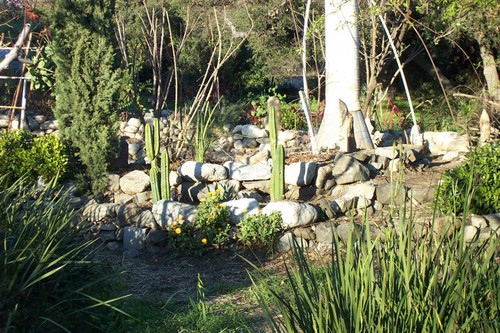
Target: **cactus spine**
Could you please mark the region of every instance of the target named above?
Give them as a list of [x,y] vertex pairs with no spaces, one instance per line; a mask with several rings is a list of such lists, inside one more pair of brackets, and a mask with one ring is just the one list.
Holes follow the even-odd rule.
[[278,144],[278,136],[276,116],[276,111],[274,106],[270,106],[268,110],[269,116],[269,134],[271,149],[271,156],[273,165],[270,184],[271,196],[271,201],[275,201],[283,199],[284,189],[284,147],[280,144]]
[[161,169],[158,168],[157,156],[158,156],[160,148],[160,130],[159,121],[156,117],[153,122],[153,126],[146,124],[145,129],[145,134],[146,154],[151,163],[150,178],[153,201],[153,203],[163,199],[170,199],[169,180],[168,174],[169,172],[169,164],[168,153],[164,150],[161,156]]

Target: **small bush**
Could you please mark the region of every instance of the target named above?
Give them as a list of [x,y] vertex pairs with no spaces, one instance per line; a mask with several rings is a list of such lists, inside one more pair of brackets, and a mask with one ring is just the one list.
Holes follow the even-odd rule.
[[0,175],[8,175],[8,179],[11,184],[21,177],[25,177],[25,181],[30,182],[34,182],[40,175],[44,180],[49,181],[57,176],[60,178],[64,177],[69,168],[69,154],[66,148],[59,138],[53,135],[43,136],[38,138],[33,134],[21,130],[6,132],[0,134]]
[[464,207],[467,197],[469,183],[471,183],[473,192],[469,208],[470,212],[478,214],[484,214],[500,212],[500,143],[492,143],[477,148],[466,155],[467,161],[466,163],[446,172],[443,176],[443,181],[440,190],[440,194],[437,200],[437,204],[440,209],[446,213],[451,214],[456,214],[464,212]]
[[272,248],[276,238],[277,233],[281,230],[281,225],[282,221],[280,212],[276,212],[269,215],[258,214],[252,215],[246,215],[239,224],[239,230],[237,236],[238,240],[243,244],[253,249],[267,249]]
[[180,216],[172,225],[169,231],[169,245],[175,249],[186,249],[201,254],[212,249],[222,249],[228,246],[231,239],[229,233],[231,228],[230,219],[230,213],[228,209],[222,202],[225,196],[223,189],[219,188],[216,191],[207,193],[207,197],[203,199],[198,207],[196,220],[193,224],[185,223],[183,216]]

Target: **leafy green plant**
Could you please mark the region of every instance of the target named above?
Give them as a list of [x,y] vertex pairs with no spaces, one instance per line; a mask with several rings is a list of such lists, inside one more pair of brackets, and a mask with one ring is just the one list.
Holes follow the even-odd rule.
[[500,268],[497,259],[497,248],[500,244],[500,238],[494,236],[468,244],[464,242],[464,225],[449,238],[447,234],[435,232],[433,225],[423,238],[415,238],[413,232],[414,222],[404,214],[399,216],[400,233],[389,227],[384,233],[373,237],[370,233],[370,224],[366,218],[362,234],[356,236],[352,232],[345,243],[341,243],[338,235],[334,233],[332,258],[330,263],[314,269],[303,249],[295,242],[291,255],[292,263],[286,267],[287,277],[285,281],[288,288],[276,288],[260,281],[268,279],[267,275],[258,271],[252,277],[259,301],[273,332],[384,332],[401,331],[424,332],[482,332],[497,331],[500,326]]
[[229,232],[231,228],[230,219],[230,213],[227,207],[221,202],[224,196],[224,192],[222,189],[218,189],[214,192],[208,192],[206,198],[202,199],[197,211],[198,214],[195,223],[195,227],[199,240],[204,247],[205,248],[213,248],[218,249],[227,246],[230,240]]
[[173,249],[182,250],[188,250],[201,255],[208,250],[217,249],[222,249],[228,245],[231,239],[229,233],[231,227],[228,208],[222,203],[226,193],[221,187],[213,192],[208,192],[206,198],[202,199],[197,211],[197,217],[194,223],[188,223],[184,221],[184,216],[179,216],[174,222],[169,230],[169,244]]
[[60,138],[53,135],[43,136],[38,138],[33,134],[20,130],[16,131],[5,132],[0,134],[0,175],[7,175],[9,183],[12,183],[21,177],[25,177],[25,181],[33,183],[40,176],[47,181],[57,176],[64,177],[68,171],[70,166],[70,154]]
[[288,130],[307,130],[307,123],[304,118],[304,117],[299,114],[301,108],[298,104],[294,103],[281,103],[281,119],[280,123],[283,129]]
[[70,209],[64,194],[54,188],[52,181],[41,193],[30,187],[26,187],[22,178],[9,187],[4,176],[0,180],[0,321],[3,331],[67,331],[71,330],[90,331],[94,329],[105,329],[107,324],[105,318],[114,321],[104,309],[113,310],[115,316],[123,312],[115,307],[115,302],[124,297],[109,298],[111,292],[115,290],[105,281],[112,281],[114,274],[103,274],[104,268],[91,260],[90,247],[95,241],[86,240],[72,230],[71,226],[75,215]]
[[189,142],[193,149],[193,153],[195,161],[203,163],[206,151],[210,145],[210,141],[212,132],[212,126],[214,122],[214,113],[217,108],[220,100],[211,108],[208,103],[203,111],[196,114],[195,125],[195,131],[193,139]]
[[463,164],[445,173],[442,178],[442,183],[439,189],[439,195],[437,199],[437,207],[446,213],[462,213],[467,199],[467,193],[466,188],[471,180],[474,189],[469,208],[472,213],[483,214],[494,213],[500,211],[500,142],[483,145],[466,154],[467,161]]
[[270,215],[259,214],[249,215],[245,215],[238,225],[239,228],[237,236],[238,240],[244,245],[253,249],[270,249],[274,244],[277,235],[281,230],[281,225],[282,221],[280,212],[275,212]]

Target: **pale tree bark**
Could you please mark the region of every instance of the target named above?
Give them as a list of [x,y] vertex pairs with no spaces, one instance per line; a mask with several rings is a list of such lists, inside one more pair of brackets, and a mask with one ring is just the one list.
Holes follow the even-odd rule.
[[[361,113],[361,118],[356,114],[361,112],[360,98],[359,53],[359,43],[357,27],[358,0],[325,0],[325,49],[326,71],[326,88],[325,95],[326,99],[325,112],[317,137],[317,144],[319,148],[327,147],[332,148],[338,147],[343,151],[349,151],[353,148],[349,144],[350,131],[349,119],[341,109],[341,101],[345,105],[354,118],[354,131],[366,134],[366,124]],[[358,142],[356,143],[362,148],[369,148],[364,146]],[[371,140],[368,136],[371,145]]]
[[493,100],[498,101],[500,100],[500,84],[499,75],[495,61],[495,57],[491,48],[486,45],[482,41],[481,37],[478,41],[479,42],[481,58],[483,62],[483,74],[485,78],[489,95]]

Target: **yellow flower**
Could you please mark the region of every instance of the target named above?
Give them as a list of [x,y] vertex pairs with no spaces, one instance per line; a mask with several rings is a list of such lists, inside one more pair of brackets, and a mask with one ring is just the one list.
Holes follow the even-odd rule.
[[205,202],[207,200],[203,198],[204,199],[200,199],[200,202]]
[[245,209],[244,208],[243,213],[247,213],[247,210]]
[[216,196],[212,196],[211,199],[214,200],[218,198]]
[[221,231],[222,230],[219,226],[219,228],[217,228],[217,231]]
[[207,243],[207,239],[206,238],[202,238],[201,241],[204,245],[205,244]]
[[258,213],[261,213],[262,211],[263,210],[258,210]]
[[182,232],[181,228],[176,228],[175,231],[176,234],[180,234]]
[[213,216],[209,216],[209,220],[213,219]]
[[225,221],[228,222],[230,221],[230,218],[226,218]]
[[207,196],[209,196],[213,194],[211,192],[207,192]]
[[222,191],[221,187],[220,189],[219,187],[217,190],[216,188],[216,193],[218,193]]
[[217,244],[213,244],[213,245],[215,249],[219,249],[219,245]]
[[224,204],[219,204],[219,207],[224,208],[227,206]]
[[178,218],[179,220],[183,220],[184,218],[183,214],[182,216],[181,214]]

